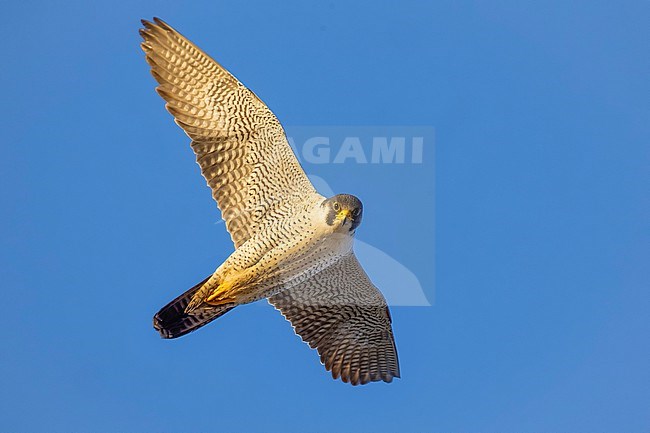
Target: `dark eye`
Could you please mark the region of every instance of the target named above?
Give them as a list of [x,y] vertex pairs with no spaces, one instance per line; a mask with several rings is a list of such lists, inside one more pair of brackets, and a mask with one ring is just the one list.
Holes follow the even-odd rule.
[[340,206],[338,202],[334,202],[333,207],[334,210],[338,212],[340,210]]
[[359,208],[355,208],[352,213],[354,217],[358,216],[360,212],[360,209]]

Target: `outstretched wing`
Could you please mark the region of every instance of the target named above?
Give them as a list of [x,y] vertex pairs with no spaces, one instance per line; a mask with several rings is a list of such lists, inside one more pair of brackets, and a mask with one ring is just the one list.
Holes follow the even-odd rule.
[[305,282],[270,297],[269,302],[273,305],[290,321],[296,332],[310,347],[318,350],[322,362],[336,380],[339,376],[345,382],[349,382],[355,385],[382,380],[390,383],[394,377],[400,377],[398,358],[391,325],[391,317],[385,300],[377,288],[372,284],[353,253],[351,253]]
[[141,45],[154,77],[159,84],[156,90],[167,101],[166,108],[174,117],[176,122],[192,140],[191,144],[204,177],[212,190],[234,244],[238,247],[251,237],[271,214],[291,215],[291,209],[315,191],[288,144],[284,131],[276,117],[264,103],[225,69],[161,19],[154,18],[154,23],[142,20],[144,28],[139,31],[144,40]]

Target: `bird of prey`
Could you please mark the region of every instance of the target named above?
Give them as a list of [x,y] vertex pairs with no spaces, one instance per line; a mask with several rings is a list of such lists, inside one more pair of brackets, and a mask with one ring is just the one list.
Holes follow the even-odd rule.
[[237,306],[265,298],[290,321],[295,331],[310,347],[318,350],[321,361],[334,377],[355,385],[376,381],[390,382],[400,374],[389,309],[384,298],[365,273],[353,251],[353,238],[362,218],[362,202],[352,195],[340,194],[326,199],[317,192],[302,169],[287,140],[283,129],[277,118],[263,102],[224,68],[165,22],[155,17],[153,22],[143,20],[141,45],[154,78],[158,83],[157,92],[166,102],[166,108],[189,137],[203,176],[211,189],[236,250],[212,274],[162,308],[154,317],[154,327],[164,339],[178,338],[203,326]]

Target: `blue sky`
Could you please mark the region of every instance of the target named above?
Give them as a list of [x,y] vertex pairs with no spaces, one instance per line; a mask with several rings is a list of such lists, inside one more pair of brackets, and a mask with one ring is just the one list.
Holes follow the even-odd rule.
[[[401,2],[186,2],[11,2],[3,5],[3,42],[0,181],[1,279],[4,327],[0,365],[0,425],[4,431],[93,432],[144,431],[244,431],[619,432],[647,432],[650,427],[650,312],[648,164],[650,135],[648,2],[583,1]],[[174,341],[162,341],[151,328],[151,316],[160,306],[210,273],[233,249],[184,136],[164,110],[139,48],[139,18],[162,17],[211,54],[254,90],[287,126],[421,125],[435,127],[435,160],[427,147],[424,165],[366,167],[345,163],[305,167],[334,189],[362,196],[367,211],[359,236],[417,274],[432,307],[394,307],[392,311],[403,379],[355,388],[332,380],[279,314],[262,302],[237,309],[197,334]]]

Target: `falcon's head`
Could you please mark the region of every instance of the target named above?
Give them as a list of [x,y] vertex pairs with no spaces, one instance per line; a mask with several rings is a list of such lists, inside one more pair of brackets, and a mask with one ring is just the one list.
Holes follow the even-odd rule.
[[361,202],[357,197],[347,194],[339,194],[325,200],[321,205],[327,208],[326,221],[329,226],[335,226],[338,228],[347,228],[348,231],[352,232],[358,227],[362,220],[363,206]]

